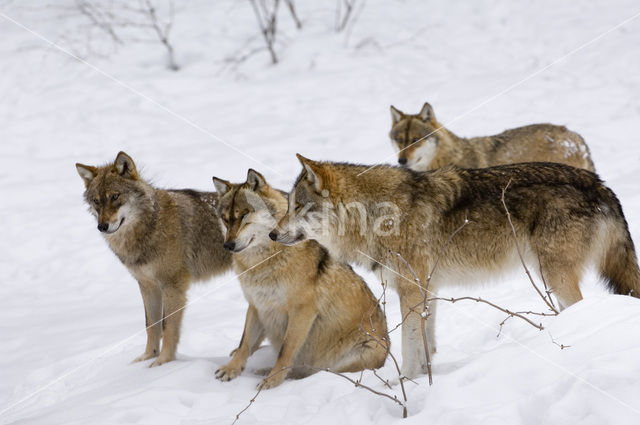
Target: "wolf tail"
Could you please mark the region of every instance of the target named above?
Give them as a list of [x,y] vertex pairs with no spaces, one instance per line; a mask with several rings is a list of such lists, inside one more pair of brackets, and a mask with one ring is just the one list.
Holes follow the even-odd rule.
[[622,220],[617,220],[604,247],[604,254],[601,259],[599,270],[600,275],[612,291],[617,294],[629,295],[640,298],[640,272],[634,247],[624,216],[620,216]]

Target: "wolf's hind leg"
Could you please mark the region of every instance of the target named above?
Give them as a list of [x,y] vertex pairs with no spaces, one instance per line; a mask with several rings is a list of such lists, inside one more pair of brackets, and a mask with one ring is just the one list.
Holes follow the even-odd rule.
[[162,321],[163,335],[162,348],[158,357],[151,365],[152,368],[174,360],[180,336],[180,329],[186,303],[186,290],[188,287],[188,280],[174,285],[165,285],[162,292],[163,308],[163,316]]
[[560,258],[553,259],[546,256],[540,256],[541,273],[553,295],[557,298],[560,311],[583,299],[579,285],[582,274],[582,266],[571,262],[567,262]]
[[377,341],[371,337],[364,337],[356,342],[356,346],[347,351],[336,363],[331,369],[339,373],[348,372],[355,372],[367,369],[377,369],[383,366],[388,352],[387,348],[388,341]]
[[133,361],[136,362],[147,360],[158,356],[160,351],[160,344],[162,333],[162,293],[160,287],[154,282],[144,282],[140,281],[139,285],[143,301],[145,313],[145,322],[147,337],[145,352]]

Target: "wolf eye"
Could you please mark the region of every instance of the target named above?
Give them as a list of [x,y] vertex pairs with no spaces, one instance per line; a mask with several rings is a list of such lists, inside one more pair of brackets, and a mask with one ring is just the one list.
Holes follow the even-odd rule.
[[92,200],[95,205],[98,205],[99,203],[99,199],[97,198],[93,198]]
[[111,196],[111,200],[112,202],[117,200],[119,198],[119,194],[117,193],[116,193]]

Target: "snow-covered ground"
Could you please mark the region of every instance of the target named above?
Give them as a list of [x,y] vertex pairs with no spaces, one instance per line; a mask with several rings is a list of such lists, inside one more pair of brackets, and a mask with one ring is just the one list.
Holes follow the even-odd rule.
[[[298,172],[297,151],[311,158],[371,163],[396,161],[387,137],[390,124],[389,105],[416,112],[425,100],[431,102],[439,119],[460,135],[483,135],[534,122],[562,123],[586,137],[599,173],[620,197],[634,239],[640,243],[640,148],[640,16],[640,5],[634,0],[564,2],[493,0],[466,2],[407,0],[368,0],[347,33],[334,33],[334,2],[297,1],[304,28],[297,32],[283,7],[281,14],[285,45],[278,46],[281,63],[273,67],[264,51],[233,67],[224,62],[253,37],[250,46],[261,46],[249,2],[200,0],[179,3],[173,35],[180,72],[167,71],[159,44],[126,44],[108,57],[88,56],[89,65],[69,58],[39,37],[66,44],[78,19],[40,2],[0,1],[0,209],[2,236],[0,240],[0,423],[41,424],[229,424],[254,395],[259,378],[252,370],[271,365],[275,355],[266,347],[253,356],[246,371],[234,381],[222,383],[212,377],[241,336],[246,305],[233,274],[191,288],[177,361],[155,369],[129,362],[143,350],[145,341],[142,303],[137,285],[104,243],[82,201],[83,186],[73,163],[103,163],[123,149],[144,166],[144,175],[162,187],[190,187],[212,191],[211,175],[242,180],[249,166],[261,171],[272,184],[287,190]],[[589,273],[584,284],[585,300],[543,323],[548,327],[542,333],[516,319],[509,320],[496,338],[504,314],[475,303],[442,304],[439,313],[433,387],[423,378],[407,385],[410,418],[402,420],[398,406],[324,372],[262,393],[238,422],[245,423],[562,424],[640,424],[640,302],[634,298],[608,295]],[[544,310],[523,272],[482,288],[453,288],[444,295],[480,295],[512,308]],[[393,295],[386,309],[391,326],[399,321],[398,299]],[[363,381],[376,389],[400,395],[399,387],[388,390],[368,372]],[[379,374],[392,380],[395,372],[389,360]],[[375,293],[381,292],[374,275],[363,273]],[[400,356],[399,332],[393,333],[393,352]],[[550,338],[570,348],[560,349]]]

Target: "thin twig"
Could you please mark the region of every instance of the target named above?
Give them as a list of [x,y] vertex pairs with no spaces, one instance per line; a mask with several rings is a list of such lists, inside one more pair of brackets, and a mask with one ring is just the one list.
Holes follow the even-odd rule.
[[518,241],[514,225],[513,224],[510,213],[506,205],[505,198],[505,193],[510,184],[512,180],[511,178],[507,184],[502,190],[501,197],[501,201],[507,216],[508,222],[510,226],[512,233],[513,238],[515,243],[518,255],[522,265],[530,281],[536,291],[547,305],[554,313],[558,314],[559,312],[554,306],[540,290],[534,281],[528,268],[525,263]]
[[[399,252],[389,251],[403,262],[413,277],[415,284],[417,284],[423,297],[422,307],[422,311],[417,313],[421,315],[421,335],[425,352],[429,385],[433,385],[433,379],[431,357],[427,333],[426,334],[427,321],[430,315],[428,307],[428,300],[429,288],[432,277],[438,267],[441,257],[456,234],[462,230],[470,221],[466,217],[464,221],[454,232],[452,232],[439,251],[433,266],[427,277],[426,283],[423,288],[422,282],[413,268],[403,256]],[[410,310],[402,320],[401,325],[405,321],[408,316],[417,306]]]
[[264,1],[261,2],[262,11],[261,12],[255,0],[249,0],[252,6],[257,19],[259,27],[271,56],[272,63],[277,65],[278,59],[274,47],[277,28],[277,15],[279,4],[279,0],[274,0],[272,11],[268,9]]
[[296,25],[297,29],[301,29],[302,28],[302,24],[299,18],[298,18],[293,0],[285,0],[289,9],[293,19]]
[[336,372],[328,368],[311,368],[327,372],[343,378],[354,384],[356,386],[367,390],[379,396],[387,398],[391,400],[400,405],[403,409],[403,418],[407,418],[407,409],[406,404],[397,398],[397,396],[392,396],[383,392],[378,391],[351,378],[342,373]]
[[437,297],[433,297],[428,300],[439,300],[454,303],[459,301],[468,300],[486,304],[511,316],[520,318],[539,330],[543,330],[544,328],[542,324],[537,324],[522,314],[510,310],[499,306],[498,305],[486,300],[479,297],[472,297],[467,296],[463,297],[452,298]]
[[549,336],[553,344],[554,344],[559,347],[560,347],[561,350],[572,347],[570,345],[566,345],[556,342],[549,331]]
[[[402,375],[401,370],[396,358],[390,350],[390,344],[389,333],[387,330],[387,337],[383,336],[382,338],[377,338],[371,335],[363,326],[362,321],[360,322],[360,328],[365,334],[371,337],[376,344],[378,344],[384,348],[387,354],[392,360],[398,376],[404,402],[403,413],[403,417],[406,417],[407,413],[406,404],[408,400],[404,383],[404,379],[411,380]],[[387,285],[383,281],[382,286],[383,290],[381,295],[378,300],[379,303],[381,299],[384,307],[386,304],[386,293]],[[372,316],[374,309],[369,314],[369,319],[372,323]],[[383,312],[386,318],[386,312],[384,309]],[[373,326],[371,323],[371,327],[373,330]]]
[[261,386],[257,391],[253,397],[249,402],[241,411],[237,413],[234,420],[231,425],[235,425],[235,423],[239,420],[241,415],[251,407],[251,406],[256,400],[258,396],[261,392],[263,388]]
[[552,290],[548,287],[542,268],[540,257],[538,255],[538,259],[540,274],[540,276],[544,286],[546,295],[553,306],[555,309],[556,307],[552,298],[551,296]]
[[389,381],[384,379],[380,376],[377,373],[375,369],[372,369],[373,374],[388,388],[391,389],[393,389],[389,383]]

